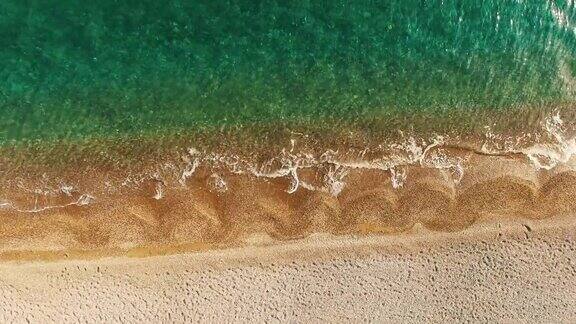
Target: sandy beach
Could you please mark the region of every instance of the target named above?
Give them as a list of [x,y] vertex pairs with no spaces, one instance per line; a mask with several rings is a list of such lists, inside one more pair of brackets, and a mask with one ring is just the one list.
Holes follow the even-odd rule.
[[544,220],[496,222],[476,225],[457,233],[434,233],[421,228],[413,235],[392,236],[336,237],[329,235],[314,235],[301,241],[262,246],[254,246],[215,251],[147,257],[113,257],[84,260],[39,261],[31,262],[16,261],[4,262],[0,265],[0,320],[7,322],[186,322],[310,321],[351,322],[376,321],[399,322],[443,322],[447,320],[461,322],[573,322],[576,318],[576,218],[567,217]]

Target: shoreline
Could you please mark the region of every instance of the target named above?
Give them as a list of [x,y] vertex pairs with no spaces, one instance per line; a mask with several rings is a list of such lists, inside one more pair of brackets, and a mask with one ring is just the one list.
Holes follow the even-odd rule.
[[243,158],[188,149],[179,162],[165,163],[161,169],[121,176],[110,170],[93,169],[89,172],[63,173],[52,179],[46,173],[27,183],[32,174],[10,180],[0,188],[0,260],[88,258],[129,255],[138,256],[224,249],[297,240],[320,234],[340,236],[355,235],[361,236],[378,235],[387,236],[410,235],[420,227],[433,232],[456,233],[477,225],[510,218],[533,220],[561,217],[576,213],[576,143],[558,115],[546,121],[546,129],[555,143],[541,143],[523,150],[485,141],[478,149],[452,145],[448,142],[431,140],[419,142],[412,137],[402,143],[370,150],[327,151],[321,154],[303,153],[293,147],[257,164]]
[[143,167],[150,163],[163,163],[192,147],[201,151],[224,155],[260,158],[268,157],[290,147],[292,139],[296,141],[299,149],[305,152],[375,149],[400,143],[411,137],[420,140],[429,140],[437,136],[445,137],[453,145],[479,149],[486,140],[502,145],[506,142],[519,140],[518,145],[528,145],[535,140],[553,140],[545,128],[547,121],[555,116],[561,116],[564,130],[571,137],[576,134],[576,111],[572,102],[561,102],[551,106],[538,107],[512,107],[504,110],[490,109],[458,109],[457,113],[446,109],[436,113],[429,111],[414,112],[402,111],[372,116],[305,118],[301,120],[290,120],[286,119],[235,124],[224,121],[220,124],[195,126],[187,128],[157,128],[140,132],[125,132],[58,138],[11,139],[0,142],[0,162],[7,170],[24,172],[39,171],[63,171],[80,167],[91,168],[110,168],[117,164]]

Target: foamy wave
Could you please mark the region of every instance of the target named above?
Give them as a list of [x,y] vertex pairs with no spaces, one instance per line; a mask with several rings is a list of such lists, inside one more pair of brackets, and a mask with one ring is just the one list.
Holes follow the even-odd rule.
[[[330,192],[337,195],[345,185],[346,170],[355,169],[390,171],[393,188],[400,188],[410,179],[406,166],[416,166],[426,168],[448,170],[457,185],[465,175],[465,164],[471,153],[480,153],[486,155],[503,156],[521,154],[537,169],[551,170],[559,165],[566,165],[576,153],[576,138],[569,138],[560,115],[556,114],[546,119],[543,126],[544,135],[523,134],[514,138],[501,136],[487,130],[485,141],[477,151],[463,145],[456,154],[450,152],[449,148],[458,148],[458,144],[453,144],[454,140],[448,140],[441,135],[425,140],[410,136],[402,142],[376,149],[383,152],[381,156],[370,159],[364,158],[371,149],[367,148],[357,153],[355,158],[330,150],[316,156],[309,153],[295,153],[296,140],[290,140],[290,150],[284,150],[276,157],[260,164],[255,164],[238,156],[221,155],[212,153],[204,154],[193,148],[189,149],[190,155],[183,158],[190,162],[181,175],[181,179],[188,179],[201,164],[216,165],[236,174],[249,174],[257,178],[290,178],[290,187],[286,189],[289,193],[294,193],[301,187],[308,189]],[[334,170],[341,170],[335,178],[334,172],[327,172],[323,186],[317,186],[303,181],[299,175],[301,171],[320,167],[326,164],[333,166]],[[533,138],[547,137],[550,141],[543,143],[533,143],[529,146],[521,144]]]
[[[152,186],[150,197],[159,200],[164,199],[171,189],[189,187],[199,169],[210,170],[205,185],[218,194],[237,189],[227,181],[228,175],[243,175],[252,177],[258,181],[281,179],[287,180],[285,191],[291,195],[301,190],[318,191],[337,196],[345,189],[350,171],[383,171],[388,173],[391,189],[400,189],[412,180],[413,167],[421,169],[442,170],[454,186],[458,186],[471,166],[470,157],[475,155],[512,157],[523,160],[537,170],[549,171],[559,166],[572,168],[569,162],[576,153],[576,139],[570,135],[572,130],[567,127],[558,113],[545,119],[540,134],[521,134],[512,138],[496,134],[488,128],[484,140],[476,145],[464,145],[456,138],[437,136],[427,139],[406,135],[402,141],[388,145],[383,144],[360,150],[328,150],[318,154],[299,150],[297,139],[289,139],[287,148],[282,150],[273,158],[257,163],[247,157],[213,152],[204,152],[191,147],[181,156],[181,160],[163,164],[150,173],[135,172],[124,179],[102,179],[99,185],[97,176],[89,185],[73,186],[63,181],[55,188],[47,186],[31,189],[19,183],[17,187],[35,201],[28,203],[6,200],[1,206],[22,211],[38,211],[75,205],[84,205],[98,199],[104,202],[108,196]],[[41,179],[41,183],[50,183],[48,179]],[[49,203],[55,199],[59,203]]]

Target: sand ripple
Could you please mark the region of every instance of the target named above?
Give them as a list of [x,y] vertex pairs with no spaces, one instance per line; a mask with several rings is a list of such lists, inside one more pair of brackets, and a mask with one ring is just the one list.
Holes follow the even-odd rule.
[[[108,199],[88,204],[66,204],[63,197],[52,197],[53,202],[62,202],[62,208],[50,208],[31,213],[8,208],[0,209],[0,248],[2,253],[14,253],[24,251],[83,251],[106,250],[125,251],[153,246],[187,246],[191,248],[218,248],[251,244],[265,244],[276,241],[302,238],[315,233],[329,233],[335,235],[352,234],[409,235],[417,224],[429,231],[450,232],[462,230],[476,223],[509,218],[542,219],[551,217],[573,215],[576,210],[576,173],[568,164],[551,170],[537,170],[525,161],[511,157],[477,155],[470,158],[466,166],[466,173],[460,182],[455,181],[449,170],[410,166],[405,171],[411,175],[403,186],[395,188],[391,170],[352,169],[348,171],[342,191],[335,193],[304,186],[294,192],[290,191],[291,182],[287,177],[261,178],[248,174],[223,173],[218,176],[225,180],[226,190],[214,185],[214,170],[200,169],[181,186],[163,188],[161,198],[155,181],[144,182],[137,190],[110,195]],[[307,178],[322,178],[322,172],[332,172],[321,169]],[[67,199],[76,199],[66,192]],[[29,202],[29,198],[22,198],[22,203]]]

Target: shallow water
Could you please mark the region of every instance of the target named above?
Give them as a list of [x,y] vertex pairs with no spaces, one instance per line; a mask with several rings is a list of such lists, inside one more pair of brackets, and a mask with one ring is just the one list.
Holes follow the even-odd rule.
[[[387,120],[377,127],[406,130],[416,116],[440,115],[445,119],[464,117],[462,123],[475,124],[475,115],[512,109],[553,110],[558,104],[573,104],[576,42],[576,12],[573,1],[388,1],[384,3],[375,1],[233,1],[101,1],[91,4],[52,0],[40,2],[8,0],[0,3],[0,109],[2,113],[0,139],[4,142],[11,140],[90,137],[189,130],[204,127],[285,121],[314,124],[326,118],[354,123],[358,120]],[[517,123],[521,125],[532,119],[527,117]]]

